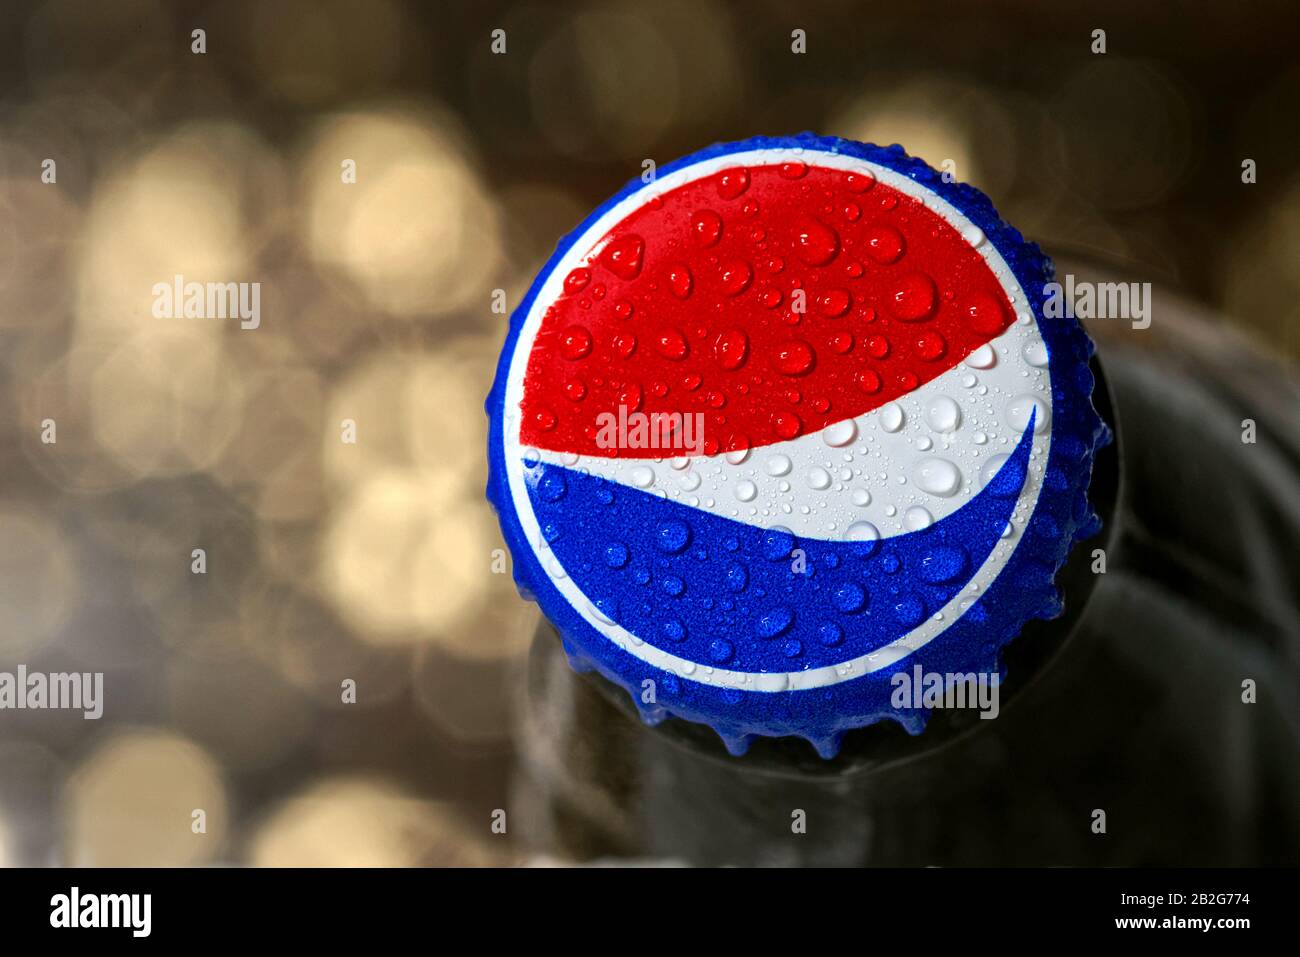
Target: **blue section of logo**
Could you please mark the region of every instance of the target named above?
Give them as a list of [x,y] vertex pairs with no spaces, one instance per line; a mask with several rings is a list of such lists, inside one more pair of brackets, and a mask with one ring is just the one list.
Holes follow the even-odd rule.
[[698,664],[754,674],[791,672],[836,665],[876,650],[907,634],[957,595],[993,551],[1009,521],[1027,475],[1033,423],[989,484],[958,510],[922,530],[873,541],[831,541],[801,537],[714,515],[655,495],[561,466],[529,461],[528,489],[543,536],[570,578],[602,614],[648,644]]
[[[951,182],[898,146],[882,147],[805,134],[715,145],[659,169],[660,177],[709,159],[753,150],[800,149],[813,164],[818,152],[854,156],[903,174],[947,201],[982,231],[1012,270],[1047,347],[1052,388],[1051,444],[1037,504],[1001,573],[968,610],[923,648],[891,668],[824,687],[775,693],[721,688],[662,671],[617,647],[573,608],[555,586],[517,516],[508,480],[509,471],[527,467],[519,458],[507,458],[504,433],[506,384],[523,324],[549,276],[569,250],[613,206],[647,187],[635,178],[566,236],[534,281],[512,320],[487,408],[490,421],[488,497],[497,510],[521,592],[535,599],[559,632],[572,665],[580,670],[594,670],[626,689],[648,723],[673,715],[713,726],[733,753],[742,754],[754,735],[797,735],[808,739],[825,758],[837,753],[842,732],[888,718],[915,734],[923,729],[929,714],[923,710],[900,710],[891,705],[891,675],[921,661],[929,672],[1001,671],[1000,652],[1029,619],[1055,617],[1062,607],[1053,580],[1074,542],[1094,533],[1100,526],[1086,499],[1094,454],[1110,437],[1092,405],[1093,378],[1087,365],[1094,346],[1075,319],[1044,319],[1045,284],[1055,275],[1050,259],[1000,218],[988,198],[972,186]],[[533,498],[544,535],[561,558],[572,557],[584,582],[600,590],[602,577],[589,578],[584,564],[623,561],[635,576],[634,560],[652,550],[671,556],[681,531],[647,520],[635,533],[610,526],[584,532],[570,526],[574,519],[558,509],[545,517],[546,474],[541,475]],[[654,644],[669,648],[674,641],[672,578],[689,587],[687,576],[650,564],[651,613],[619,607],[609,617],[654,631]],[[773,650],[809,616],[807,606],[793,602],[788,626],[777,608],[766,619],[755,603],[748,623],[758,635],[770,630]],[[825,581],[830,604],[854,605],[857,595],[829,587],[839,569],[825,567],[825,552],[812,580]],[[727,597],[729,561],[720,570],[696,568],[694,581],[718,578],[723,584],[714,601]],[[699,660],[708,662],[714,640],[743,644],[745,635],[710,637]],[[864,584],[869,613],[878,614],[885,598]],[[691,562],[691,527],[702,520],[692,509],[681,563]],[[677,615],[687,644],[701,624]],[[746,561],[750,574],[763,559],[752,555]],[[935,574],[952,557],[935,556]],[[619,487],[614,493],[631,501],[632,492]],[[568,542],[585,534],[593,540],[588,544]],[[800,630],[805,655],[814,650]],[[973,541],[963,541],[972,565]],[[778,670],[798,670],[789,658]],[[576,486],[565,475],[566,495]],[[589,488],[598,497],[600,485],[593,480]],[[742,659],[715,665],[734,668]],[[566,554],[570,547],[581,548],[577,557]]]

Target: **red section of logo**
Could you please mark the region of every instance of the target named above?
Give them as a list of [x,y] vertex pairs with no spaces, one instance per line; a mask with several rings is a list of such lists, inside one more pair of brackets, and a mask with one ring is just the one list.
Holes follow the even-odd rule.
[[704,449],[708,454],[784,441],[871,410],[941,375],[1005,329],[1013,315],[1006,294],[980,254],[947,222],[918,201],[864,174],[788,162],[782,165],[730,168],[684,185],[634,210],[595,245],[565,279],[561,296],[547,308],[529,357],[522,406],[521,442],[528,446],[607,457],[662,457],[669,451],[612,447],[601,427],[625,413],[704,415]]

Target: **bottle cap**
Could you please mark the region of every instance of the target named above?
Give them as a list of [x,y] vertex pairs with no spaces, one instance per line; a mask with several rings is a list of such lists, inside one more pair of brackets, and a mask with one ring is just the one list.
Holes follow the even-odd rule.
[[1075,541],[1098,530],[1086,495],[1095,452],[1109,437],[1092,404],[1091,342],[1073,317],[1050,317],[1051,262],[998,216],[988,198],[902,151],[807,134],[715,145],[627,185],[560,242],[513,316],[487,409],[490,420],[488,493],[513,556],[516,581],[555,625],[573,667],[598,672],[628,691],[647,723],[674,716],[713,726],[733,753],[743,753],[754,735],[804,737],[829,758],[847,730],[890,719],[920,734],[933,707],[951,705],[955,683],[968,676],[997,685],[1001,651],[1029,619],[1055,617],[1063,606],[1053,580]]

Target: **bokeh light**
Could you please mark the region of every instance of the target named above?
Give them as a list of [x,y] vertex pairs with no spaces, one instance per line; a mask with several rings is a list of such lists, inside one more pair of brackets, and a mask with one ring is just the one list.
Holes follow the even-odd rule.
[[[338,268],[355,281],[376,306],[398,316],[444,315],[472,304],[487,307],[489,284],[501,256],[496,209],[475,173],[460,132],[442,110],[430,107],[419,111],[392,110],[346,114],[323,122],[302,162],[302,187],[307,243],[319,262]],[[346,161],[355,163],[355,183],[344,183]]]
[[[343,777],[319,782],[290,799],[262,825],[253,838],[249,859],[254,866],[283,867],[355,867],[480,866],[494,862],[493,853],[444,807],[415,797],[384,781]],[[488,817],[484,815],[481,833],[488,837]]]
[[[66,834],[65,863],[76,866],[186,866],[218,859],[227,828],[226,796],[220,768],[208,753],[183,737],[166,732],[141,730],[122,734],[102,745],[72,776],[63,802]],[[204,811],[206,833],[195,833],[195,810]]]

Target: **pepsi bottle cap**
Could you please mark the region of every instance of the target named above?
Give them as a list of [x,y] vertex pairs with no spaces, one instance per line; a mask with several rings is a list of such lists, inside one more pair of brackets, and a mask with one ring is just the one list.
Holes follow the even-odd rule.
[[1099,527],[1086,497],[1094,454],[1109,434],[1092,406],[1091,342],[1074,319],[1044,316],[1051,261],[1002,220],[982,192],[944,177],[897,146],[886,148],[808,134],[715,145],[627,185],[559,243],[512,318],[487,410],[490,419],[488,492],[513,555],[516,581],[554,623],[573,667],[597,672],[626,689],[647,723],[674,716],[712,726],[736,755],[756,736],[801,736],[830,758],[846,731],[888,719],[921,733],[930,709],[910,694],[900,697],[898,675],[1001,675],[1001,651],[1029,619],[1055,617],[1063,605],[1053,581],[1073,543]]

